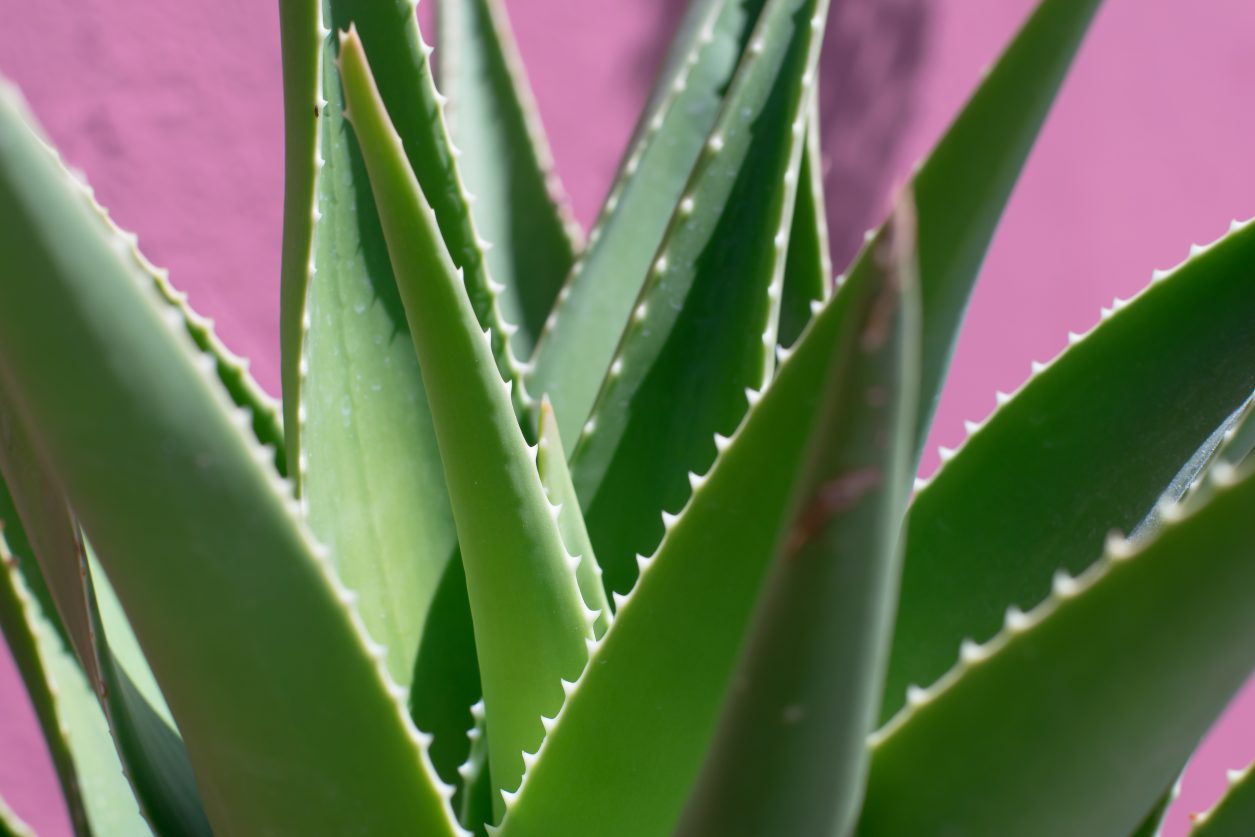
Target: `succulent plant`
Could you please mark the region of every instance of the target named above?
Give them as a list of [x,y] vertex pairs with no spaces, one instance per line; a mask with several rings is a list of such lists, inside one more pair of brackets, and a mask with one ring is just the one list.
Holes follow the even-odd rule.
[[[585,240],[565,208],[499,0],[442,3],[434,56],[407,1],[280,0],[287,135],[282,320],[283,405],[273,402],[51,149],[13,89],[0,90],[0,554],[0,623],[30,690],[78,833],[112,834],[719,835],[1152,835],[1197,739],[1255,665],[1255,478],[1246,458],[1254,443],[1255,227],[1239,225],[1112,309],[996,409],[928,483],[911,485],[969,293],[1001,210],[1098,0],[1043,0],[844,275],[832,277],[818,164],[817,62],[827,0],[693,0],[600,217]],[[1206,837],[1255,829],[1255,781],[1236,773],[1230,794],[1197,828]],[[0,834],[24,828],[0,805]]]

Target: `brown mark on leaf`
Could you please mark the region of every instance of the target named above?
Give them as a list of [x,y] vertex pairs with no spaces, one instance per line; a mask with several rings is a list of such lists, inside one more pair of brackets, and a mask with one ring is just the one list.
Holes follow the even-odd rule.
[[320,114],[320,109],[316,103],[313,107],[313,114],[315,119],[319,118]]
[[872,466],[845,472],[820,486],[811,502],[803,511],[795,524],[786,544],[785,551],[786,557],[792,558],[834,517],[846,511],[883,483],[882,471]]
[[860,335],[860,346],[864,352],[870,353],[882,348],[889,336],[897,306],[897,298],[902,289],[904,273],[913,269],[915,238],[915,222],[914,207],[909,195],[905,195],[897,202],[891,219],[873,245],[872,258],[877,270],[884,277]]

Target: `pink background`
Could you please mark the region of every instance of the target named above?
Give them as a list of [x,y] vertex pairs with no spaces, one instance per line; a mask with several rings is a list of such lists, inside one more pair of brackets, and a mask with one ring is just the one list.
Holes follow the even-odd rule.
[[[934,434],[935,443],[953,445],[962,438],[962,420],[986,415],[996,389],[1013,391],[1027,375],[1030,359],[1047,359],[1063,347],[1067,330],[1085,331],[1115,294],[1126,297],[1145,284],[1153,268],[1175,265],[1193,242],[1215,239],[1233,218],[1255,215],[1255,109],[1249,106],[1250,81],[1255,77],[1255,6],[1247,0],[1108,0],[1035,151],[986,264]],[[277,393],[277,315],[282,151],[276,2],[249,0],[185,3],[172,0],[0,0],[0,70],[21,84],[50,134],[73,163],[87,171],[103,201],[123,225],[137,231],[150,258],[167,267],[235,349],[252,356],[261,382]],[[913,161],[928,148],[1032,4],[1029,0],[834,0],[823,85],[834,256],[843,265]],[[557,160],[580,219],[589,223],[609,182],[679,8],[677,0],[508,0]],[[53,773],[7,654],[0,646],[0,792],[42,835],[68,834]],[[1255,687],[1248,687],[1208,739],[1189,772],[1166,834],[1182,835],[1188,812],[1207,808],[1224,786],[1224,771],[1255,759]]]

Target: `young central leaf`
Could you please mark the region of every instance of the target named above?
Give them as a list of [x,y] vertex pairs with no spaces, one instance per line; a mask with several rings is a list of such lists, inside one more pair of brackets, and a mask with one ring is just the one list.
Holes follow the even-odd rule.
[[462,550],[481,670],[489,730],[489,766],[495,790],[516,791],[524,774],[523,752],[536,752],[543,738],[542,715],[554,715],[564,700],[561,681],[576,679],[587,658],[585,639],[592,636],[592,625],[575,581],[575,568],[564,547],[555,516],[511,406],[508,384],[502,382],[485,334],[481,332],[460,277],[439,236],[434,215],[408,163],[374,85],[360,40],[352,29],[341,41],[341,69],[350,116],[362,147],[423,374],[430,387],[432,412]]
[[634,553],[650,554],[664,533],[659,511],[676,512],[689,495],[688,472],[706,472],[715,456],[714,433],[730,434],[746,410],[746,390],[760,390],[772,370],[782,277],[804,136],[805,112],[813,82],[827,3],[816,0],[773,0],[763,12],[721,112],[655,258],[651,272],[589,420],[572,455],[572,476],[585,511],[589,533],[610,590],[624,592],[635,577]]

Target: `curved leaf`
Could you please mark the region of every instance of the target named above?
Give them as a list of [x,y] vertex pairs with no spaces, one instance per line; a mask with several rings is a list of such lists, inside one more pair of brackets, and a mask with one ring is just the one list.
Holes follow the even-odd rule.
[[765,0],[694,0],[678,32],[597,223],[589,235],[587,249],[573,269],[533,355],[534,368],[527,380],[528,389],[538,396],[547,394],[553,403],[560,433],[571,451],[589,414],[662,239],[718,116],[726,92]]
[[521,327],[511,340],[516,353],[528,357],[580,247],[581,235],[562,191],[525,72],[514,42],[505,6],[500,0],[443,0],[437,7],[439,82],[449,100],[445,110],[450,132],[461,153],[459,160],[468,191],[476,197],[472,212],[483,235],[493,245],[486,255],[490,274],[505,287],[498,300],[505,320]]
[[1246,226],[1195,255],[1112,315],[1111,311],[1091,333],[1034,374],[1017,395],[1004,403],[916,497],[909,513],[901,597],[882,718],[899,709],[910,684],[929,684],[947,671],[963,639],[985,640],[998,630],[1007,604],[1030,608],[1047,594],[1053,572],[1060,569],[1079,574],[1096,558],[1108,530],[1131,531],[1155,503],[1180,466],[1255,387],[1255,344],[1250,339],[1250,324],[1255,315],[1255,285],[1250,280],[1250,265],[1255,262],[1255,226]]
[[787,244],[804,141],[805,115],[817,63],[828,0],[772,0],[765,9],[680,205],[676,209],[600,394],[571,456],[571,474],[585,513],[587,528],[610,591],[629,590],[637,572],[632,556],[652,552],[664,532],[659,513],[679,510],[691,491],[684,474],[705,471],[715,456],[711,435],[731,432],[746,411],[748,390],[759,391],[771,376]]
[[931,689],[913,692],[909,705],[873,738],[870,782],[857,835],[996,835],[1123,834],[1138,827],[1202,736],[1255,666],[1255,563],[1250,560],[1255,531],[1255,480],[1249,469],[1217,473],[1218,491],[1196,512],[1178,506],[1153,539],[1136,543],[1112,535],[1099,559],[1077,578],[1059,573],[1051,597],[1026,614],[1010,608],[1003,632],[983,646],[966,645],[959,664]]
[[[723,452],[707,475],[691,477],[696,488],[686,508],[672,521],[657,554],[648,560],[630,597],[619,597],[616,617],[556,719],[502,827],[502,837],[560,834],[594,834],[611,837],[671,833],[702,765],[760,589],[786,545],[805,500],[815,488],[837,477],[826,469],[840,466],[845,436],[839,430],[847,403],[865,397],[856,368],[863,362],[860,337],[889,307],[886,281],[839,292],[811,324],[765,393],[730,440],[717,439]],[[853,744],[862,751],[862,735]]]
[[414,342],[430,391],[432,413],[462,550],[488,716],[493,721],[488,753],[494,789],[515,791],[524,773],[524,752],[535,752],[543,736],[540,715],[554,712],[562,700],[561,679],[574,679],[587,658],[584,641],[593,628],[575,581],[575,565],[566,552],[556,520],[510,402],[510,384],[503,382],[492,356],[488,335],[481,332],[458,273],[441,240],[434,214],[410,168],[400,140],[388,118],[354,28],[341,38],[340,67],[354,128],[362,146]]
[[300,523],[291,494],[272,464],[273,452],[257,444],[249,413],[237,410],[216,374],[216,360],[199,352],[179,314],[111,240],[101,214],[25,124],[21,106],[9,95],[0,98],[0,212],[10,221],[0,229],[0,246],[9,256],[6,280],[0,283],[0,377],[90,536],[181,729],[214,830],[294,830],[316,834],[385,827],[439,835],[457,831],[418,737],[333,568]]
[[857,817],[866,769],[866,738],[875,724],[879,687],[887,654],[899,568],[899,530],[912,478],[915,419],[912,402],[918,390],[918,302],[914,271],[913,232],[905,206],[899,210],[893,241],[885,241],[880,256],[887,280],[859,331],[857,351],[848,368],[842,390],[844,409],[832,426],[817,466],[821,480],[811,491],[785,548],[767,574],[715,737],[677,833],[691,837],[719,834],[847,834]]

